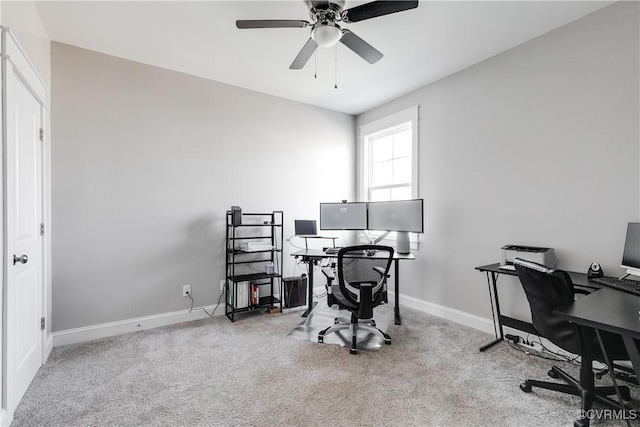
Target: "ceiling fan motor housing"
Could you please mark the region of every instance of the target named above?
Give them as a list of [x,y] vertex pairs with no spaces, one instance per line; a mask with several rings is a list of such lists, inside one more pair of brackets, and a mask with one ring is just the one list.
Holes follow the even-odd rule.
[[345,0],[316,1],[312,0],[304,0],[308,7],[311,20],[314,22],[330,21],[335,23],[340,17],[345,5]]

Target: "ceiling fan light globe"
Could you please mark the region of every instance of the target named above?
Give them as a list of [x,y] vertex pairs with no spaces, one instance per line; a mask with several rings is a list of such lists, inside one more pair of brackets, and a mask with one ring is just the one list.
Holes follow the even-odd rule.
[[342,32],[339,27],[331,25],[323,25],[315,27],[312,31],[311,37],[319,46],[324,47],[330,47],[334,45],[339,41],[342,36]]

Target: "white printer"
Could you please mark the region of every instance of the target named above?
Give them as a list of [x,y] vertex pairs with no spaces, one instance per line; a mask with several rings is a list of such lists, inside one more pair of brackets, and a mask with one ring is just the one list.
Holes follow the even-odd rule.
[[515,258],[518,258],[544,265],[550,268],[556,268],[556,258],[553,248],[534,247],[530,246],[506,245],[501,248],[501,259],[500,266],[512,266]]

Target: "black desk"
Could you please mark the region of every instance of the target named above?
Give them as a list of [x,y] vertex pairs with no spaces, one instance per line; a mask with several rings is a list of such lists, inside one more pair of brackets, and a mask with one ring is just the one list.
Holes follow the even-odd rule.
[[560,316],[576,324],[621,335],[633,366],[636,376],[640,379],[640,353],[638,347],[638,343],[640,339],[640,296],[610,288],[603,288],[575,301],[568,306],[554,312]]
[[[497,325],[496,339],[485,345],[479,349],[481,352],[504,340],[503,326],[511,327],[535,335],[539,335],[531,323],[527,322],[507,316],[501,314],[500,309],[497,287],[497,280],[499,275],[503,274],[511,276],[517,276],[516,270],[501,269],[499,263],[496,263],[478,267],[474,269],[486,273],[494,325],[494,329]],[[586,273],[568,272],[575,286],[592,290],[601,288],[599,284],[590,282]],[[495,310],[494,307],[494,300],[495,302]]]
[[[313,281],[313,267],[314,263],[321,259],[336,258],[338,254],[326,254],[323,250],[306,249],[292,253],[291,256],[301,257],[303,262],[307,263],[308,267],[308,276],[307,280],[308,284],[308,307],[302,316],[307,317],[318,303],[313,301]],[[394,316],[396,325],[401,325],[401,321],[399,305],[399,260],[415,260],[415,256],[412,254],[407,254],[405,255],[394,252],[393,260],[394,262],[395,301]]]

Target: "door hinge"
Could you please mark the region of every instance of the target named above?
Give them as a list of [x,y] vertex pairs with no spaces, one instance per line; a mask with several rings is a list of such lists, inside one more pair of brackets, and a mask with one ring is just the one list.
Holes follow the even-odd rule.
[[45,317],[42,317],[41,320],[41,330],[45,330]]
[[45,141],[44,140],[44,132],[42,128],[40,130],[39,137],[41,142]]
[[42,236],[44,236],[45,231],[45,227],[44,223],[41,223],[40,228],[41,237]]

